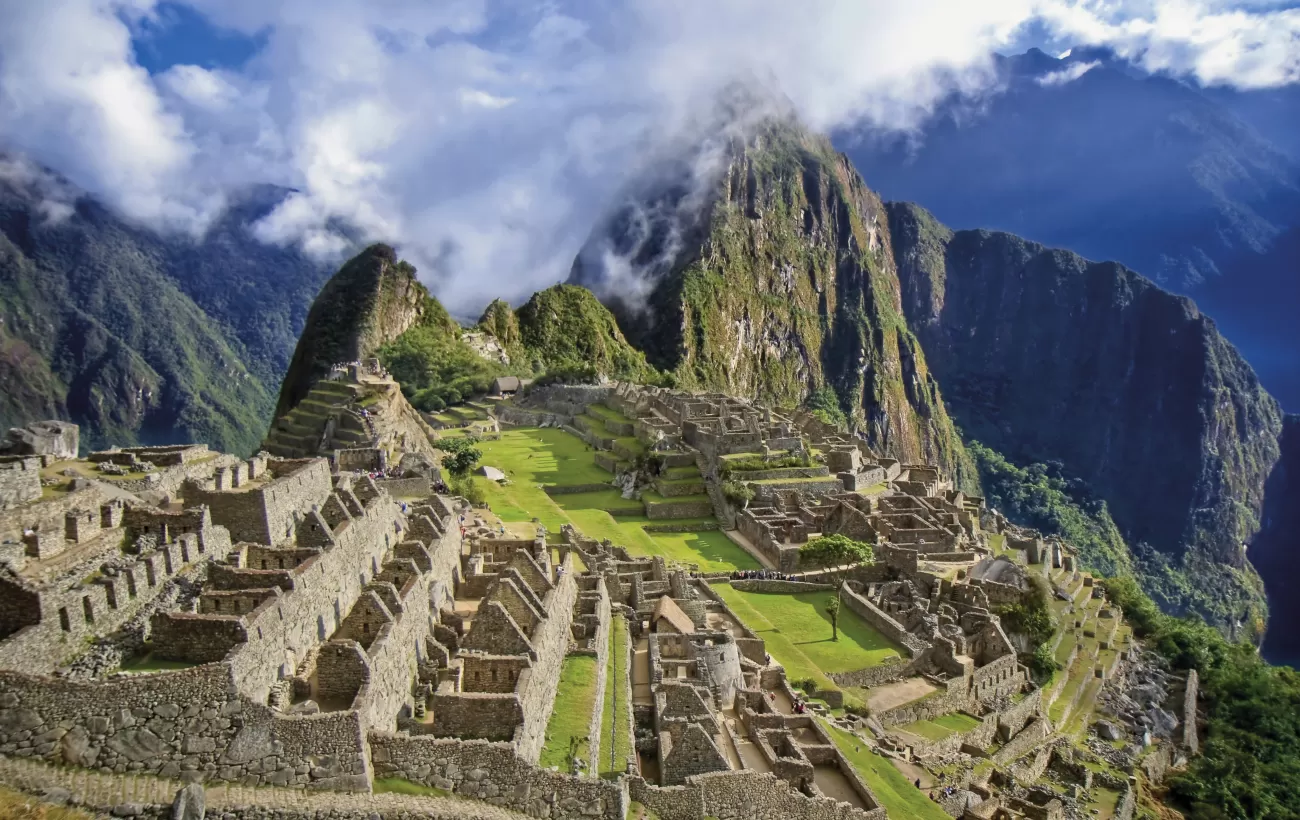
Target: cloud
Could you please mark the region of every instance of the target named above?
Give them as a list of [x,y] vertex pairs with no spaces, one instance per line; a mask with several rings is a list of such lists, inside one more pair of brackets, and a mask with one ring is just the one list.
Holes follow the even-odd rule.
[[1098,60],[1085,63],[1074,63],[1063,69],[1038,77],[1035,81],[1040,85],[1046,87],[1063,85],[1075,81],[1101,64]]
[[216,26],[258,38],[259,51],[238,69],[178,65],[152,77],[134,60],[131,39],[136,22],[159,16],[158,0],[0,0],[0,141],[48,165],[133,218],[165,229],[202,230],[234,189],[253,183],[275,183],[298,191],[256,229],[267,241],[294,242],[326,258],[349,246],[334,226],[348,224],[365,238],[393,241],[452,307],[471,311],[496,295],[517,297],[566,277],[577,249],[628,180],[707,119],[723,89],[739,78],[784,96],[811,126],[826,129],[851,123],[906,130],[918,128],[939,101],[956,92],[979,93],[995,82],[989,56],[1035,19],[1059,39],[1111,46],[1150,68],[1250,86],[1295,80],[1295,13],[1269,6],[1177,0],[923,0],[904,4],[888,0],[708,0],[439,0],[184,0]]
[[1262,88],[1300,82],[1300,9],[1267,0],[1228,3],[1221,0],[1149,0],[1122,2],[1111,0],[1048,0],[1039,9],[1045,24],[1060,38],[1088,45],[1105,45],[1149,70],[1191,77],[1205,85],[1228,85],[1244,88]]

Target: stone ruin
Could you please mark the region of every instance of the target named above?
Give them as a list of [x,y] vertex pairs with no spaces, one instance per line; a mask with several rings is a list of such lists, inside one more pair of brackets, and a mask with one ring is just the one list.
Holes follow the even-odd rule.
[[[708,494],[707,509],[686,512],[718,515],[780,579],[732,581],[762,591],[836,590],[844,607],[901,648],[899,660],[829,676],[839,690],[816,690],[810,713],[794,708],[806,695],[768,655],[764,641],[716,593],[709,578],[565,528],[558,537],[503,523],[460,499],[430,494],[427,456],[383,450],[425,480],[423,495],[398,498],[366,474],[365,454],[300,455],[287,439],[304,433],[281,425],[277,447],[244,460],[195,446],[114,449],[93,454],[47,498],[51,454],[0,457],[0,753],[63,765],[206,782],[366,791],[379,777],[397,777],[541,817],[625,817],[631,800],[684,820],[786,816],[810,820],[884,820],[886,810],[829,733],[836,724],[882,754],[917,763],[990,758],[992,775],[967,778],[940,802],[970,817],[1064,817],[1072,804],[1021,786],[1052,772],[1084,769],[1061,742],[998,609],[1034,594],[1032,573],[1049,576],[1056,597],[1078,603],[1100,595],[1068,546],[1013,527],[976,498],[954,490],[932,466],[899,464],[804,413],[782,413],[723,396],[618,385],[546,388],[498,408],[503,422],[558,424],[587,439],[615,470],[643,469],[644,456],[617,439],[635,437],[658,464],[691,477],[651,480],[662,499]],[[1117,722],[1147,719],[1168,741],[1145,765],[1160,776],[1195,747],[1195,680],[1141,690],[1131,649],[1117,643],[1118,618],[1103,603],[1094,621],[1078,618],[1077,635],[1091,629],[1114,658],[1101,672]],[[586,757],[572,774],[538,766],[564,661],[574,653],[595,656],[598,684],[628,716],[633,754],[601,747],[601,709],[594,710]],[[874,544],[876,563],[832,569],[799,567],[799,548],[817,535],[838,533]],[[976,726],[940,742],[911,735],[908,724],[960,712]],[[870,716],[829,717],[848,688],[868,693]],[[385,375],[355,362],[326,382],[343,387]],[[602,432],[576,421],[596,401],[618,413]],[[620,618],[629,637],[628,657],[611,664],[611,632]],[[735,505],[722,493],[725,482],[742,482],[755,490],[751,503]],[[1184,729],[1164,718],[1164,701],[1180,697]],[[890,699],[902,689],[929,694]]]

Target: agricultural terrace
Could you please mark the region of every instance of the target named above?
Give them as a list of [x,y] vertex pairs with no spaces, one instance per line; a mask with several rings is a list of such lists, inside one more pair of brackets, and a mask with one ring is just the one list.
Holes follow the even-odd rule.
[[828,591],[810,592],[794,594],[771,594],[740,591],[725,583],[714,583],[713,588],[740,618],[765,641],[768,653],[784,666],[791,682],[812,679],[822,688],[839,688],[826,675],[871,667],[902,658],[903,650],[846,607],[841,607],[838,617],[839,640],[832,640],[832,624],[825,608],[834,594]]
[[672,520],[673,526],[699,526],[700,530],[683,532],[648,532],[643,528],[652,521],[646,516],[643,501],[623,498],[616,487],[571,494],[548,494],[542,487],[574,487],[609,483],[614,475],[595,464],[595,451],[574,435],[556,428],[522,428],[503,431],[499,439],[479,443],[483,454],[480,463],[502,469],[509,481],[504,485],[479,476],[476,480],[493,512],[507,522],[529,522],[535,517],[552,533],[568,522],[590,538],[607,539],[640,556],[662,556],[670,564],[694,564],[704,573],[760,568],[757,561],[720,531],[714,517]]

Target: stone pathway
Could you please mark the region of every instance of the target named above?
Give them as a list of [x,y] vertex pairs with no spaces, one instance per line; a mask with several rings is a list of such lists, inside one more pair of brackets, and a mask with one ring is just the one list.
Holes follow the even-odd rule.
[[[214,784],[204,788],[209,818],[220,818],[224,813],[251,808],[288,811],[300,817],[343,817],[353,812],[358,819],[374,815],[384,818],[401,816],[423,820],[523,820],[524,815],[480,802],[454,797],[331,792],[271,787],[250,787],[231,784]],[[63,789],[72,795],[69,802],[103,811],[130,804],[145,806],[171,805],[182,782],[141,775],[107,775],[84,769],[61,768],[32,760],[0,757],[0,781],[21,791],[39,795],[50,789]]]

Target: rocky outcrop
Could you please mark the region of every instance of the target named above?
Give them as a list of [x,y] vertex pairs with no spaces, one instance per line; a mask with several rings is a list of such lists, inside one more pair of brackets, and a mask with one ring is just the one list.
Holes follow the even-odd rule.
[[415,267],[398,259],[392,247],[377,243],[351,259],[326,283],[313,303],[281,388],[275,415],[278,419],[293,409],[334,364],[373,357],[380,347],[396,339],[413,326],[422,322],[437,322],[454,328],[455,323],[416,278]]
[[972,474],[921,349],[902,317],[900,290],[882,203],[826,138],[808,133],[791,119],[773,119],[747,132],[703,141],[696,153],[658,167],[654,179],[639,186],[589,240],[575,262],[569,281],[589,287],[612,309],[629,340],[685,388],[721,390],[782,405],[797,405],[819,388],[830,386],[854,424],[882,453],[902,459],[937,463],[960,476]]
[[1288,415],[1285,419],[1280,443],[1281,455],[1266,484],[1261,529],[1249,549],[1249,558],[1260,571],[1270,598],[1272,623],[1263,646],[1264,655],[1272,662],[1300,667],[1300,634],[1293,625],[1300,624],[1300,599],[1290,594],[1290,585],[1300,574],[1300,415]]
[[[1091,262],[1066,251],[1049,249],[1008,234],[983,231],[950,231],[917,205],[891,204],[888,210],[907,321],[924,348],[953,416],[966,434],[1021,462],[1057,461],[1103,499],[1130,546],[1148,545],[1187,573],[1187,583],[1258,599],[1258,583],[1246,560],[1244,546],[1259,527],[1265,480],[1277,459],[1282,413],[1243,359],[1190,300],[1167,293],[1120,264]],[[1187,572],[1192,565],[1209,568],[1209,573]],[[1178,606],[1167,591],[1162,602]]]

